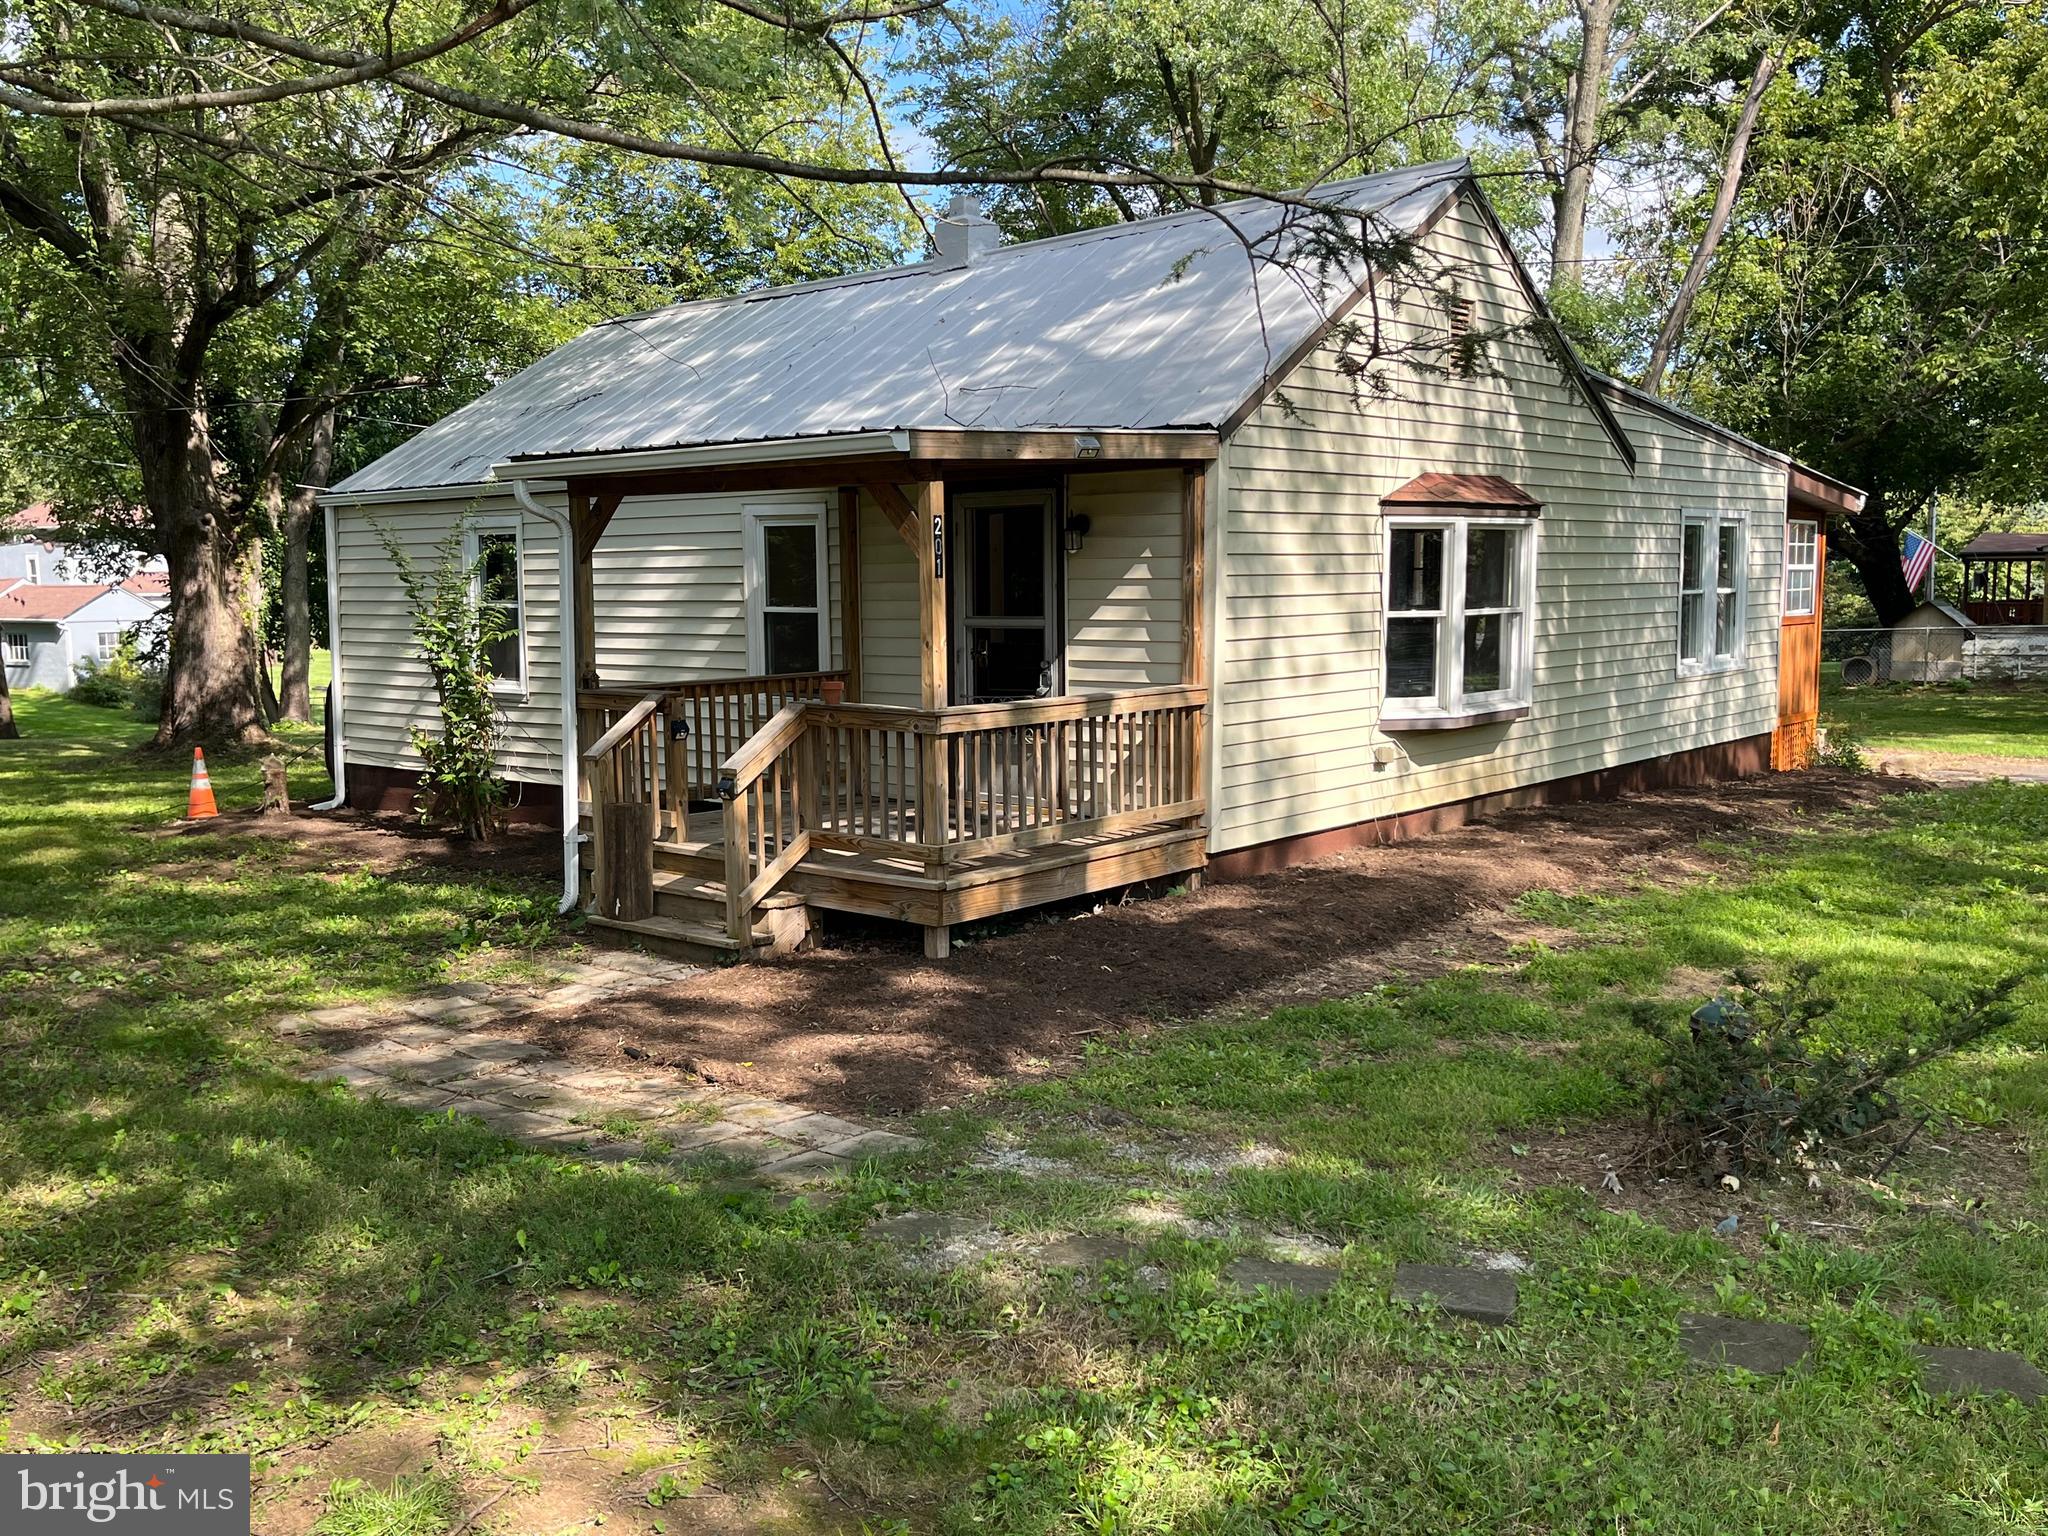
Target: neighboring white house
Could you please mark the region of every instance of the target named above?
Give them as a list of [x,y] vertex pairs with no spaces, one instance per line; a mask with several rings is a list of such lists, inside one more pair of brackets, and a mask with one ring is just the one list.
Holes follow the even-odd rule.
[[162,556],[100,544],[85,545],[65,532],[53,504],[39,501],[0,519],[0,586],[13,581],[61,585],[107,584],[117,580],[146,595],[168,593],[167,563]]
[[[601,325],[326,493],[343,778],[353,805],[403,800],[417,767],[408,733],[434,716],[384,537],[424,557],[462,516],[518,632],[503,651],[504,769],[532,805],[558,784],[573,857],[579,815],[598,833],[595,920],[674,938],[720,899],[735,942],[781,898],[921,922],[936,953],[950,923],[1156,876],[1243,872],[1456,821],[1494,806],[1767,767],[1787,724],[1810,734],[1824,522],[1862,497],[1764,446],[1585,371],[1563,343],[1467,165],[1445,161],[1316,189],[1419,260],[1375,266],[1297,208],[1252,201],[1006,247],[971,206],[941,221],[935,260],[878,273],[674,307]],[[654,862],[653,920],[644,890],[610,889],[607,868]],[[1424,366],[1358,365],[1372,336]],[[1499,337],[1481,368],[1463,345],[1474,332]]]
[[116,654],[123,637],[162,610],[165,597],[125,585],[33,583],[20,579],[0,579],[0,657],[10,689],[33,687],[69,691],[87,659],[104,664]]

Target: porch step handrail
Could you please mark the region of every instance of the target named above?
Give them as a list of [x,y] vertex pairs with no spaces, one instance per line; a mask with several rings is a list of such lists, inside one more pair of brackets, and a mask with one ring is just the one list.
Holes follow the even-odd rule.
[[593,856],[593,908],[604,916],[633,921],[653,913],[653,843],[660,824],[663,768],[668,765],[660,725],[664,694],[651,691],[629,706],[581,754],[582,776],[590,797]]
[[754,910],[809,853],[815,812],[807,803],[816,794],[805,699],[788,702],[737,751],[719,766],[717,789],[723,803],[726,919],[733,941],[745,945],[751,932]]

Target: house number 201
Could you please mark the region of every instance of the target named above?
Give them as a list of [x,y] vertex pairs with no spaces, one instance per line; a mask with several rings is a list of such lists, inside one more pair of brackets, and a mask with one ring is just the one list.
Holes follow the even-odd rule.
[[934,571],[935,582],[944,580],[945,548],[943,518],[941,514],[934,514],[932,520],[932,532]]

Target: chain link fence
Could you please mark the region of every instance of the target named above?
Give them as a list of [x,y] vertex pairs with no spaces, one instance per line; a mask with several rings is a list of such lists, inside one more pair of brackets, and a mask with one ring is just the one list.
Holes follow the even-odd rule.
[[2048,626],[1998,626],[1972,629],[1929,627],[1824,629],[1821,650],[1823,672],[1851,687],[1885,683],[1912,684],[2048,679]]

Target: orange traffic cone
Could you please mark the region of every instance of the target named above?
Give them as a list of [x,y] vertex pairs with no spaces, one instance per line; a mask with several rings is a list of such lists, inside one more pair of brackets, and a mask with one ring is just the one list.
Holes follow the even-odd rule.
[[212,789],[202,750],[195,747],[192,773],[188,799],[187,819],[193,820],[217,817],[219,813]]

